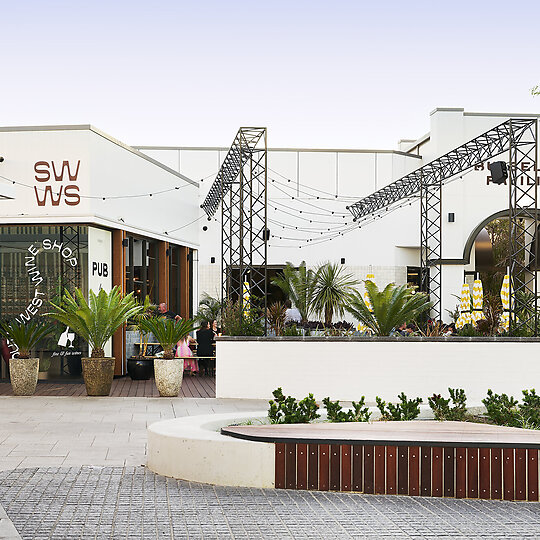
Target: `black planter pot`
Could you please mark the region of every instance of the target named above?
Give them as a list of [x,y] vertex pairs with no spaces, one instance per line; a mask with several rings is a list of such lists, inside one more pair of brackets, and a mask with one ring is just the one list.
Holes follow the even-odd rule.
[[148,380],[154,376],[154,364],[153,359],[149,359],[133,357],[127,360],[127,370],[130,377],[134,380]]
[[68,370],[70,375],[73,376],[80,376],[82,373],[82,366],[81,357],[79,356],[68,356],[67,359]]

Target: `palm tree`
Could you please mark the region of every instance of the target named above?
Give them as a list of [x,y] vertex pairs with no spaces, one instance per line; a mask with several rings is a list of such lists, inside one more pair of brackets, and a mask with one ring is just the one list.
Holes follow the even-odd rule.
[[192,321],[183,319],[176,321],[172,319],[160,318],[153,318],[140,321],[140,326],[145,332],[152,333],[160,344],[164,351],[163,358],[168,359],[174,358],[173,350],[178,341],[185,339],[188,334],[194,329],[194,325]]
[[121,292],[120,287],[116,286],[109,292],[101,288],[97,294],[90,290],[88,303],[80,289],[76,289],[73,296],[66,290],[62,302],[56,304],[51,301],[52,312],[46,315],[68,326],[83,339],[87,342],[92,349],[91,358],[105,358],[104,348],[106,343],[121,326],[129,319],[141,312],[142,308],[130,292],[126,297]]
[[313,300],[313,308],[319,317],[323,315],[325,324],[331,325],[334,316],[340,316],[344,313],[350,302],[356,290],[355,287],[360,283],[350,274],[345,272],[343,266],[333,263],[324,263],[317,268],[314,278],[315,282]]
[[220,320],[223,303],[217,298],[213,297],[206,293],[204,293],[201,298],[199,302],[198,310],[195,319],[198,323],[206,320],[211,322],[215,320],[218,321]]
[[356,319],[372,330],[375,335],[382,336],[390,335],[392,330],[403,323],[415,319],[421,314],[433,306],[425,293],[415,293],[414,289],[405,285],[397,286],[393,283],[389,284],[381,292],[373,282],[368,280],[364,283],[374,312],[369,311],[360,293],[354,295],[348,310]]
[[311,269],[307,269],[305,261],[302,261],[297,269],[291,262],[287,262],[282,276],[278,276],[273,279],[272,283],[280,288],[296,307],[299,310],[303,323],[309,320],[309,318],[313,311],[313,299],[315,283],[315,272]]

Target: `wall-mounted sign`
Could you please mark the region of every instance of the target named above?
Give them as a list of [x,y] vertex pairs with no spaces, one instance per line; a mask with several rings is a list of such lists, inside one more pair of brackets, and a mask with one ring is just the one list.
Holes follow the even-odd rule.
[[74,164],[66,160],[61,162],[49,161],[39,161],[34,164],[35,180],[40,184],[34,187],[36,201],[38,206],[58,206],[62,204],[70,206],[77,206],[80,202],[79,187],[75,183],[78,179],[80,164],[80,159]]

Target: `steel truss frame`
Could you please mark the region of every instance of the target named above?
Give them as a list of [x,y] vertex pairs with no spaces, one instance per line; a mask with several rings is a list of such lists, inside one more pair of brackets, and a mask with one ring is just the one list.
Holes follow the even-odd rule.
[[[421,214],[420,218],[421,264],[421,276],[422,290],[428,292],[433,303],[432,316],[437,319],[442,319],[442,305],[441,301],[442,281],[441,263],[442,259],[442,187],[447,180],[465,172],[475,166],[508,150],[511,152],[510,169],[514,172],[509,179],[510,190],[516,189],[516,167],[530,157],[531,150],[520,150],[531,146],[531,132],[536,129],[537,119],[514,119],[506,121],[385,187],[347,207],[356,221],[396,205],[406,200],[420,197]],[[530,203],[530,194],[528,189],[526,195],[515,192],[514,200],[510,195],[510,213],[514,207],[515,215],[521,204]],[[525,206],[530,215],[536,216],[534,221],[537,228],[537,216],[530,206]],[[517,237],[519,230],[515,225],[511,234]],[[517,249],[512,248],[512,257],[516,255]],[[521,291],[525,286],[520,281],[519,286]],[[533,145],[536,149],[536,134]],[[515,280],[517,266],[513,272]],[[511,222],[515,224],[516,220],[511,218]]]
[[539,328],[538,312],[539,300],[537,263],[538,251],[538,227],[539,223],[538,202],[537,152],[538,130],[537,122],[531,125],[523,132],[514,133],[515,119],[510,119],[510,129],[512,137],[509,149],[509,211],[510,263],[509,267],[510,287],[510,333],[514,335],[524,331],[525,335],[538,336]]
[[62,249],[69,248],[72,252],[78,263],[76,266],[72,266],[61,260],[61,295],[64,297],[66,289],[72,294],[76,288],[81,288],[80,251],[81,246],[80,237],[80,231],[78,226],[60,226],[60,241],[63,245]]
[[242,317],[251,317],[255,314],[264,321],[266,331],[267,287],[267,255],[268,247],[267,208],[267,128],[244,127],[239,130],[214,182],[202,206],[209,218],[213,217],[221,202],[222,234],[222,299],[242,302]]

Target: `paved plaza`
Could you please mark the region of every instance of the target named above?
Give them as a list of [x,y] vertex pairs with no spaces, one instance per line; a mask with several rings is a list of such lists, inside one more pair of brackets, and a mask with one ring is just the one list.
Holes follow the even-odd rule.
[[0,538],[46,539],[130,539],[307,538],[540,538],[540,504],[427,498],[219,487],[173,480],[155,475],[145,468],[146,426],[158,420],[187,415],[262,409],[266,403],[257,401],[181,398],[88,398],[35,396],[30,398],[0,397],[0,503],[7,516],[0,511]]

